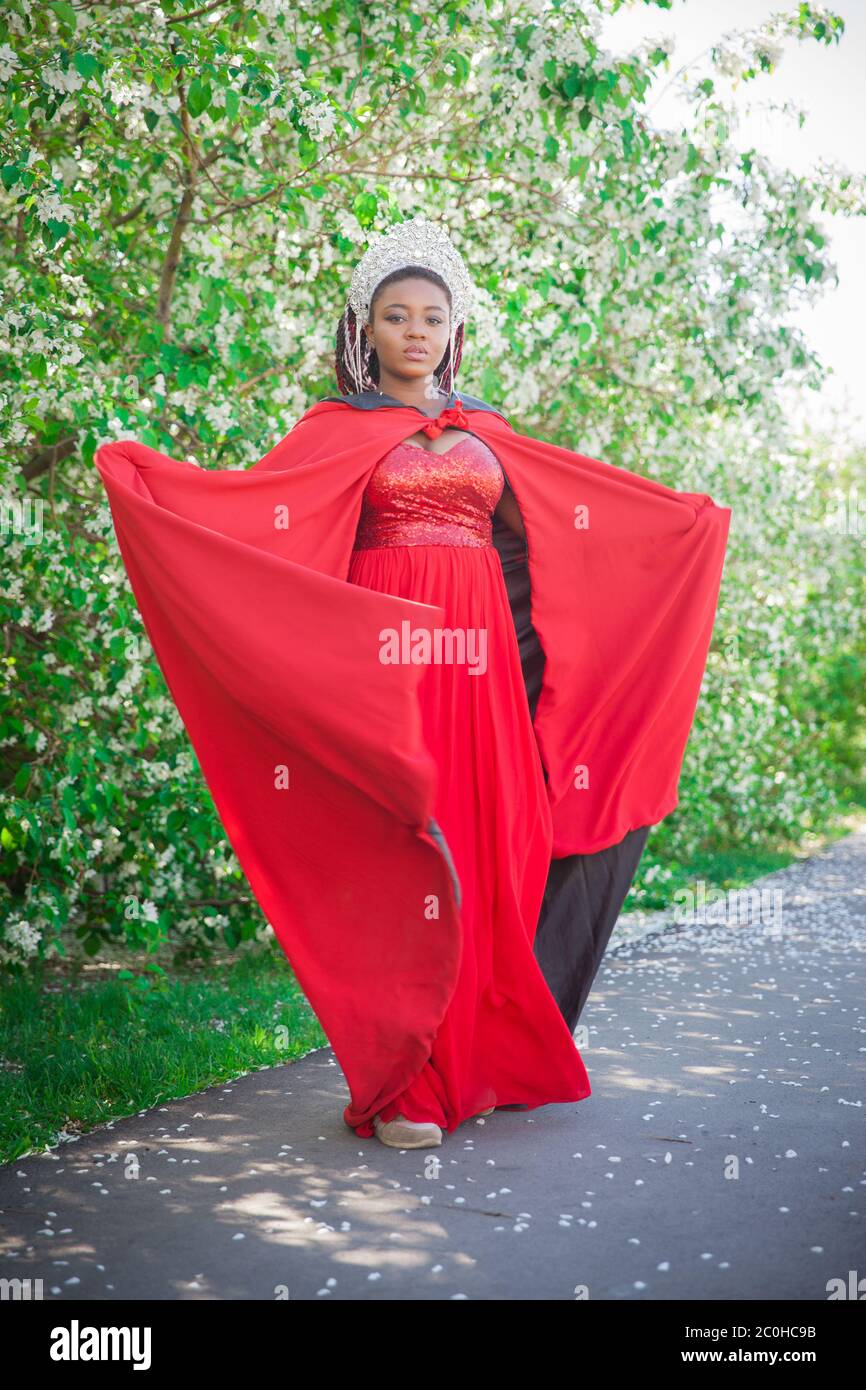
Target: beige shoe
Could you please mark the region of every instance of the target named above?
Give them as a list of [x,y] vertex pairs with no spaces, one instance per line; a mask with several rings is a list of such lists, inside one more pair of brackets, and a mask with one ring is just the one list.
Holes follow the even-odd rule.
[[479,1117],[487,1117],[493,1113],[496,1107],[492,1106],[477,1113]]
[[379,1115],[375,1116],[373,1122],[376,1137],[385,1145],[401,1149],[423,1148],[442,1145],[442,1129],[434,1122],[413,1122],[398,1114],[393,1120],[386,1122],[381,1121]]

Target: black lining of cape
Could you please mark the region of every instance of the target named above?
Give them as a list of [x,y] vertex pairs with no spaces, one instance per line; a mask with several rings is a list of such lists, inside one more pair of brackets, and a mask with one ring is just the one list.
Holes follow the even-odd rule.
[[[589,854],[575,854],[552,859],[534,940],[534,952],[547,983],[570,1030],[574,1032],[638,866],[651,827],[647,825],[630,830],[619,843]],[[531,584],[526,543],[494,513],[492,541],[499,554],[517,639],[528,704],[533,724],[547,659],[531,620]],[[366,410],[409,407],[429,419],[437,418],[381,392],[370,391],[322,398]],[[507,418],[504,413],[478,398],[452,390],[441,410],[450,408],[458,397],[468,409],[486,411]],[[445,853],[441,828],[432,820],[429,830]]]
[[[436,419],[419,407],[408,405],[398,399],[377,391],[366,391],[358,393],[324,397],[323,400],[347,404],[362,409],[402,408],[415,410],[429,419]],[[508,419],[502,411],[496,409],[480,399],[452,390],[441,408],[443,410],[450,408],[458,398],[470,409],[481,410],[501,415],[503,419]]]

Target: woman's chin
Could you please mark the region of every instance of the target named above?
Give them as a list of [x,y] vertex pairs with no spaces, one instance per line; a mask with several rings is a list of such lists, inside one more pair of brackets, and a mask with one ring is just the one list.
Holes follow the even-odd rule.
[[383,364],[391,376],[406,382],[415,382],[426,379],[433,382],[434,378],[433,370],[430,364],[431,360],[428,356],[417,360],[402,357],[396,363],[388,364]]

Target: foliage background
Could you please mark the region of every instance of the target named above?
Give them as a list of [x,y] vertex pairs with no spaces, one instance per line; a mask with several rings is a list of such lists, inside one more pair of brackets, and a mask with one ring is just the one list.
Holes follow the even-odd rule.
[[[839,43],[843,23],[823,7],[798,3],[758,31],[720,41],[700,75],[673,72],[664,40],[616,55],[599,47],[600,20],[617,0],[441,3],[420,14],[404,0],[393,3],[49,3],[9,0],[0,16],[0,100],[3,116],[0,273],[0,501],[3,507],[3,702],[0,717],[0,961],[13,966],[59,950],[173,944],[181,958],[268,934],[217,817],[133,603],[92,456],[103,441],[127,436],[207,466],[243,468],[269,450],[313,400],[333,392],[332,345],[349,275],[369,233],[418,212],[441,218],[464,253],[479,290],[459,381],[465,391],[506,405],[515,427],[731,506],[734,516],[712,651],[681,781],[681,808],[653,832],[637,885],[643,889],[703,850],[794,841],[844,809],[860,790],[865,680],[863,454],[836,433],[793,438],[785,422],[784,391],[818,389],[823,369],[789,318],[792,308],[821,294],[836,275],[822,217],[866,211],[863,177],[825,163],[804,179],[735,144],[727,83],[769,83],[786,43]],[[691,115],[682,129],[656,129],[648,112],[648,85],[659,72],[684,90]]]

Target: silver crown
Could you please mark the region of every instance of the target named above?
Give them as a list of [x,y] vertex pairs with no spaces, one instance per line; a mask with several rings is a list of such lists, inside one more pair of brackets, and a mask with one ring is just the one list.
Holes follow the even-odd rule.
[[451,332],[464,321],[472,307],[473,288],[463,260],[445,231],[438,225],[420,215],[409,220],[395,224],[387,233],[374,235],[368,248],[353,271],[348,299],[359,325],[369,322],[370,304],[377,285],[392,271],[414,265],[422,266],[435,272],[444,280],[452,296]]

